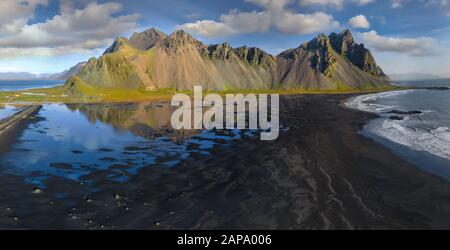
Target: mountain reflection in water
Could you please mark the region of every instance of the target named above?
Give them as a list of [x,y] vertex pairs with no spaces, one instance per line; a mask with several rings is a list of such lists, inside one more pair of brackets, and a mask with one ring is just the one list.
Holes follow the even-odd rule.
[[236,130],[214,131],[193,131],[173,130],[170,125],[170,119],[174,108],[168,103],[141,103],[137,104],[45,104],[37,115],[37,119],[29,123],[22,131],[18,132],[16,141],[11,141],[9,149],[0,156],[0,174],[13,174],[25,177],[27,182],[40,186],[45,186],[45,180],[52,175],[79,181],[86,181],[93,175],[100,175],[108,179],[121,182],[136,174],[140,168],[156,166],[165,167],[174,167],[186,158],[194,156],[209,156],[208,150],[218,145],[223,146],[231,146],[233,141],[238,140],[245,136],[254,136],[256,131]]

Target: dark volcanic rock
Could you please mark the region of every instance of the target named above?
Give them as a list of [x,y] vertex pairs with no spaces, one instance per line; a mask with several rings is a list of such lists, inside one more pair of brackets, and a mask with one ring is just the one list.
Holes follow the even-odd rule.
[[135,33],[131,36],[130,40],[130,44],[134,46],[136,48],[143,50],[147,50],[154,46],[157,43],[161,41],[167,37],[168,36],[164,33],[156,29],[152,28],[140,33]]
[[420,111],[414,111],[416,110],[410,111],[405,111],[397,110],[393,110],[387,113],[391,114],[404,115],[411,115],[418,114],[422,114],[422,112]]
[[404,120],[404,117],[398,116],[390,116],[389,119],[394,120]]
[[345,57],[352,62],[355,66],[368,73],[378,77],[387,78],[387,76],[378,65],[377,65],[373,56],[369,50],[365,48],[364,44],[358,44],[355,42],[351,32],[348,29],[338,34],[333,33],[329,36],[331,43],[335,51]]

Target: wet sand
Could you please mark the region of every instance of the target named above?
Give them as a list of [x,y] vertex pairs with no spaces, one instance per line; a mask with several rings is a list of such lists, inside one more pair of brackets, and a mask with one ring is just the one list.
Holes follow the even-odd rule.
[[192,155],[172,169],[161,166],[143,168],[126,182],[118,183],[107,178],[113,169],[128,168],[124,165],[111,165],[110,170],[101,170],[84,177],[79,181],[72,181],[54,176],[45,181],[45,189],[39,190],[23,181],[23,177],[10,175],[0,176],[0,228],[7,229],[431,229],[450,229],[450,183],[440,178],[422,171],[393,154],[390,150],[357,133],[364,124],[375,117],[373,115],[346,109],[339,104],[349,95],[308,95],[304,96],[283,96],[280,100],[280,122],[290,129],[280,134],[279,139],[271,142],[260,141],[258,137],[248,137],[229,147],[218,147],[211,150],[209,156]]

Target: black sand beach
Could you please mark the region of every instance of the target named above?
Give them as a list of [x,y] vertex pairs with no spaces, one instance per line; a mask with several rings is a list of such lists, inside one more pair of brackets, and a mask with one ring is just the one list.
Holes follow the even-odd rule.
[[[149,167],[141,169],[139,173],[123,183],[114,182],[106,178],[110,170],[100,170],[78,182],[54,176],[45,181],[46,189],[38,190],[23,181],[22,177],[10,175],[0,176],[0,228],[5,229],[450,229],[450,183],[423,171],[399,158],[388,149],[357,133],[364,124],[375,117],[373,115],[346,109],[340,105],[349,95],[306,95],[302,96],[284,96],[280,98],[280,122],[290,129],[281,133],[279,139],[271,142],[260,141],[258,137],[242,139],[231,147],[219,147],[212,149],[209,156],[193,155],[173,168]],[[14,136],[6,134],[1,137],[2,147],[14,141]],[[9,131],[17,136],[21,131],[17,129]],[[113,164],[110,169],[128,167]],[[25,119],[22,123],[33,122]],[[19,128],[27,124],[17,124]]]

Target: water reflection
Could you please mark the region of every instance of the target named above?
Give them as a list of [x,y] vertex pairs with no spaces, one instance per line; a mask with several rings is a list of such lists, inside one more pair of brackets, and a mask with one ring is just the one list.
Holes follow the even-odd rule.
[[9,105],[4,105],[0,104],[0,120],[4,119],[17,112],[21,109],[20,108],[15,106]]
[[88,176],[99,171],[103,171],[106,178],[116,181],[125,181],[132,175],[136,174],[138,169],[151,166],[172,167],[176,166],[180,161],[189,157],[193,154],[208,156],[210,149],[218,145],[227,146],[233,141],[240,139],[244,136],[253,136],[257,131],[181,131],[173,130],[170,125],[170,120],[173,110],[168,103],[140,103],[138,104],[86,104],[74,105],[52,104],[44,105],[38,115],[40,119],[30,125],[18,135],[18,141],[13,144],[10,150],[0,157],[0,174],[18,174],[26,177],[27,181],[42,187],[44,180],[50,176],[57,176],[74,180],[88,180]]

